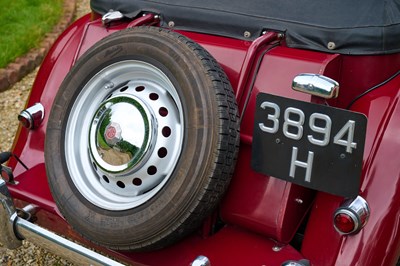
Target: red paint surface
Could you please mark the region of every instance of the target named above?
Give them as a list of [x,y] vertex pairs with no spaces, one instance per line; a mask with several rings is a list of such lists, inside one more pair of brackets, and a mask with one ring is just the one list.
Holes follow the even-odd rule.
[[[221,217],[228,225],[211,237],[205,238],[195,234],[165,250],[149,253],[112,254],[118,257],[145,264],[164,265],[186,265],[198,255],[205,255],[209,257],[213,265],[278,265],[287,260],[305,257],[315,265],[394,265],[400,253],[400,165],[399,161],[400,141],[400,112],[399,99],[400,78],[395,79],[360,99],[352,106],[352,110],[363,113],[368,117],[367,137],[365,147],[363,173],[360,193],[370,205],[371,216],[365,228],[357,235],[342,237],[333,228],[333,213],[344,199],[324,193],[317,193],[314,199],[314,192],[255,172],[250,167],[251,146],[256,94],[264,92],[305,101],[314,101],[313,97],[291,90],[291,83],[294,76],[301,73],[320,73],[337,80],[341,85],[338,99],[328,101],[330,105],[345,108],[355,97],[371,87],[383,81],[400,69],[400,54],[377,56],[348,56],[322,53],[288,48],[283,45],[273,48],[272,44],[266,44],[253,51],[255,59],[252,66],[243,65],[252,43],[244,41],[194,33],[180,32],[199,43],[213,55],[225,70],[238,97],[238,103],[243,115],[241,127],[241,146],[236,171],[230,188],[221,205]],[[89,22],[88,15],[72,25],[58,40],[48,54],[38,74],[28,105],[41,101],[48,115],[59,86],[71,67],[79,57],[97,41],[113,32],[127,27],[125,23],[105,30],[100,21]],[[58,221],[56,208],[47,185],[43,152],[47,114],[43,123],[38,129],[28,132],[21,128],[13,150],[30,169],[27,171],[13,159],[10,163],[19,185],[9,187],[14,197],[38,205],[43,211],[38,222],[61,233],[66,224]],[[310,209],[310,214],[305,233],[301,253],[286,244],[280,252],[271,251],[276,241],[288,243]],[[248,70],[246,80],[241,79],[244,69]],[[303,199],[303,204],[295,203],[298,198]],[[71,229],[68,234],[76,236]],[[259,60],[260,66],[254,65]],[[238,91],[238,86],[244,89]]]

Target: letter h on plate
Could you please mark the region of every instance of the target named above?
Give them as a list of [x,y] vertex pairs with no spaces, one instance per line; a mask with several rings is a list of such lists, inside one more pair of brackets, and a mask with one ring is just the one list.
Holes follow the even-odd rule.
[[295,177],[296,166],[297,167],[301,167],[306,169],[306,173],[305,180],[307,182],[311,182],[311,178],[313,162],[314,154],[313,152],[309,151],[308,154],[307,162],[304,162],[297,160],[298,149],[297,147],[293,147],[292,151],[292,155],[290,167],[290,171],[289,176],[293,178]]

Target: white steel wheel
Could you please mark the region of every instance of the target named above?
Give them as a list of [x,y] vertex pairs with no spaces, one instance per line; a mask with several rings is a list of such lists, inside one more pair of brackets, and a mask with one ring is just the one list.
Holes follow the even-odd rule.
[[183,129],[184,125],[181,102],[173,85],[166,75],[154,66],[144,62],[133,60],[125,60],[108,66],[95,75],[83,88],[72,107],[67,124],[65,134],[65,153],[67,166],[72,180],[79,191],[88,201],[101,208],[109,210],[124,210],[136,207],[145,202],[158,192],[170,177],[179,157],[183,141]]

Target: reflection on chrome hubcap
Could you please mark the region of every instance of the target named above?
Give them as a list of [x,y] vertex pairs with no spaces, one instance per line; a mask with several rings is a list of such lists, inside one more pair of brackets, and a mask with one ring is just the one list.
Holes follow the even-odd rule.
[[183,117],[182,106],[177,91],[167,76],[159,69],[147,63],[133,60],[129,60],[116,63],[105,68],[98,73],[86,84],[77,98],[71,110],[68,120],[65,135],[65,157],[72,181],[83,196],[94,205],[109,210],[123,210],[133,208],[142,204],[155,195],[166,183],[174,170],[180,155],[183,139]]
[[111,98],[102,103],[93,118],[89,134],[89,148],[92,159],[97,166],[102,170],[102,174],[134,171],[136,167],[145,157],[149,152],[150,144],[156,136],[157,127],[154,121],[154,115],[150,113],[149,109],[139,99],[125,91],[124,93],[118,92]]

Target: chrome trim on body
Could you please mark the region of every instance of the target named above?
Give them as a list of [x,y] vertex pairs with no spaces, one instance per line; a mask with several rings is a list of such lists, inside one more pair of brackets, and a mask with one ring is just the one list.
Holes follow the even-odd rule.
[[292,86],[293,90],[324,98],[326,99],[337,98],[339,91],[339,83],[334,80],[322,75],[316,74],[312,74],[304,73],[298,75],[293,79]]
[[41,103],[37,103],[32,106],[22,111],[21,112],[18,116],[18,120],[22,123],[23,126],[29,129],[34,129],[39,127],[42,122],[44,118],[45,112],[44,107]]
[[[43,228],[17,216],[17,212],[5,181],[0,178],[0,240],[4,246],[10,249],[18,248],[22,244],[21,240],[26,239],[56,254],[65,258],[69,261],[77,264],[78,265],[113,265],[118,266],[122,264],[64,238],[53,233]],[[36,207],[32,205],[28,205],[23,211],[36,211]]]
[[292,261],[294,260],[287,261],[282,264],[282,266],[310,266],[310,264],[309,260],[303,259],[298,261]]
[[102,16],[102,24],[105,25],[106,25],[114,21],[122,20],[120,19],[124,18],[124,16],[120,11],[116,11],[110,10],[110,11]]
[[4,180],[0,178],[0,203],[1,201],[0,208],[0,241],[5,247],[10,249],[14,249],[22,245],[21,240],[22,239],[18,239],[14,233],[14,223],[17,216],[15,208],[11,196]]
[[201,256],[199,256],[189,265],[194,266],[211,266],[210,260],[205,256],[199,255]]

